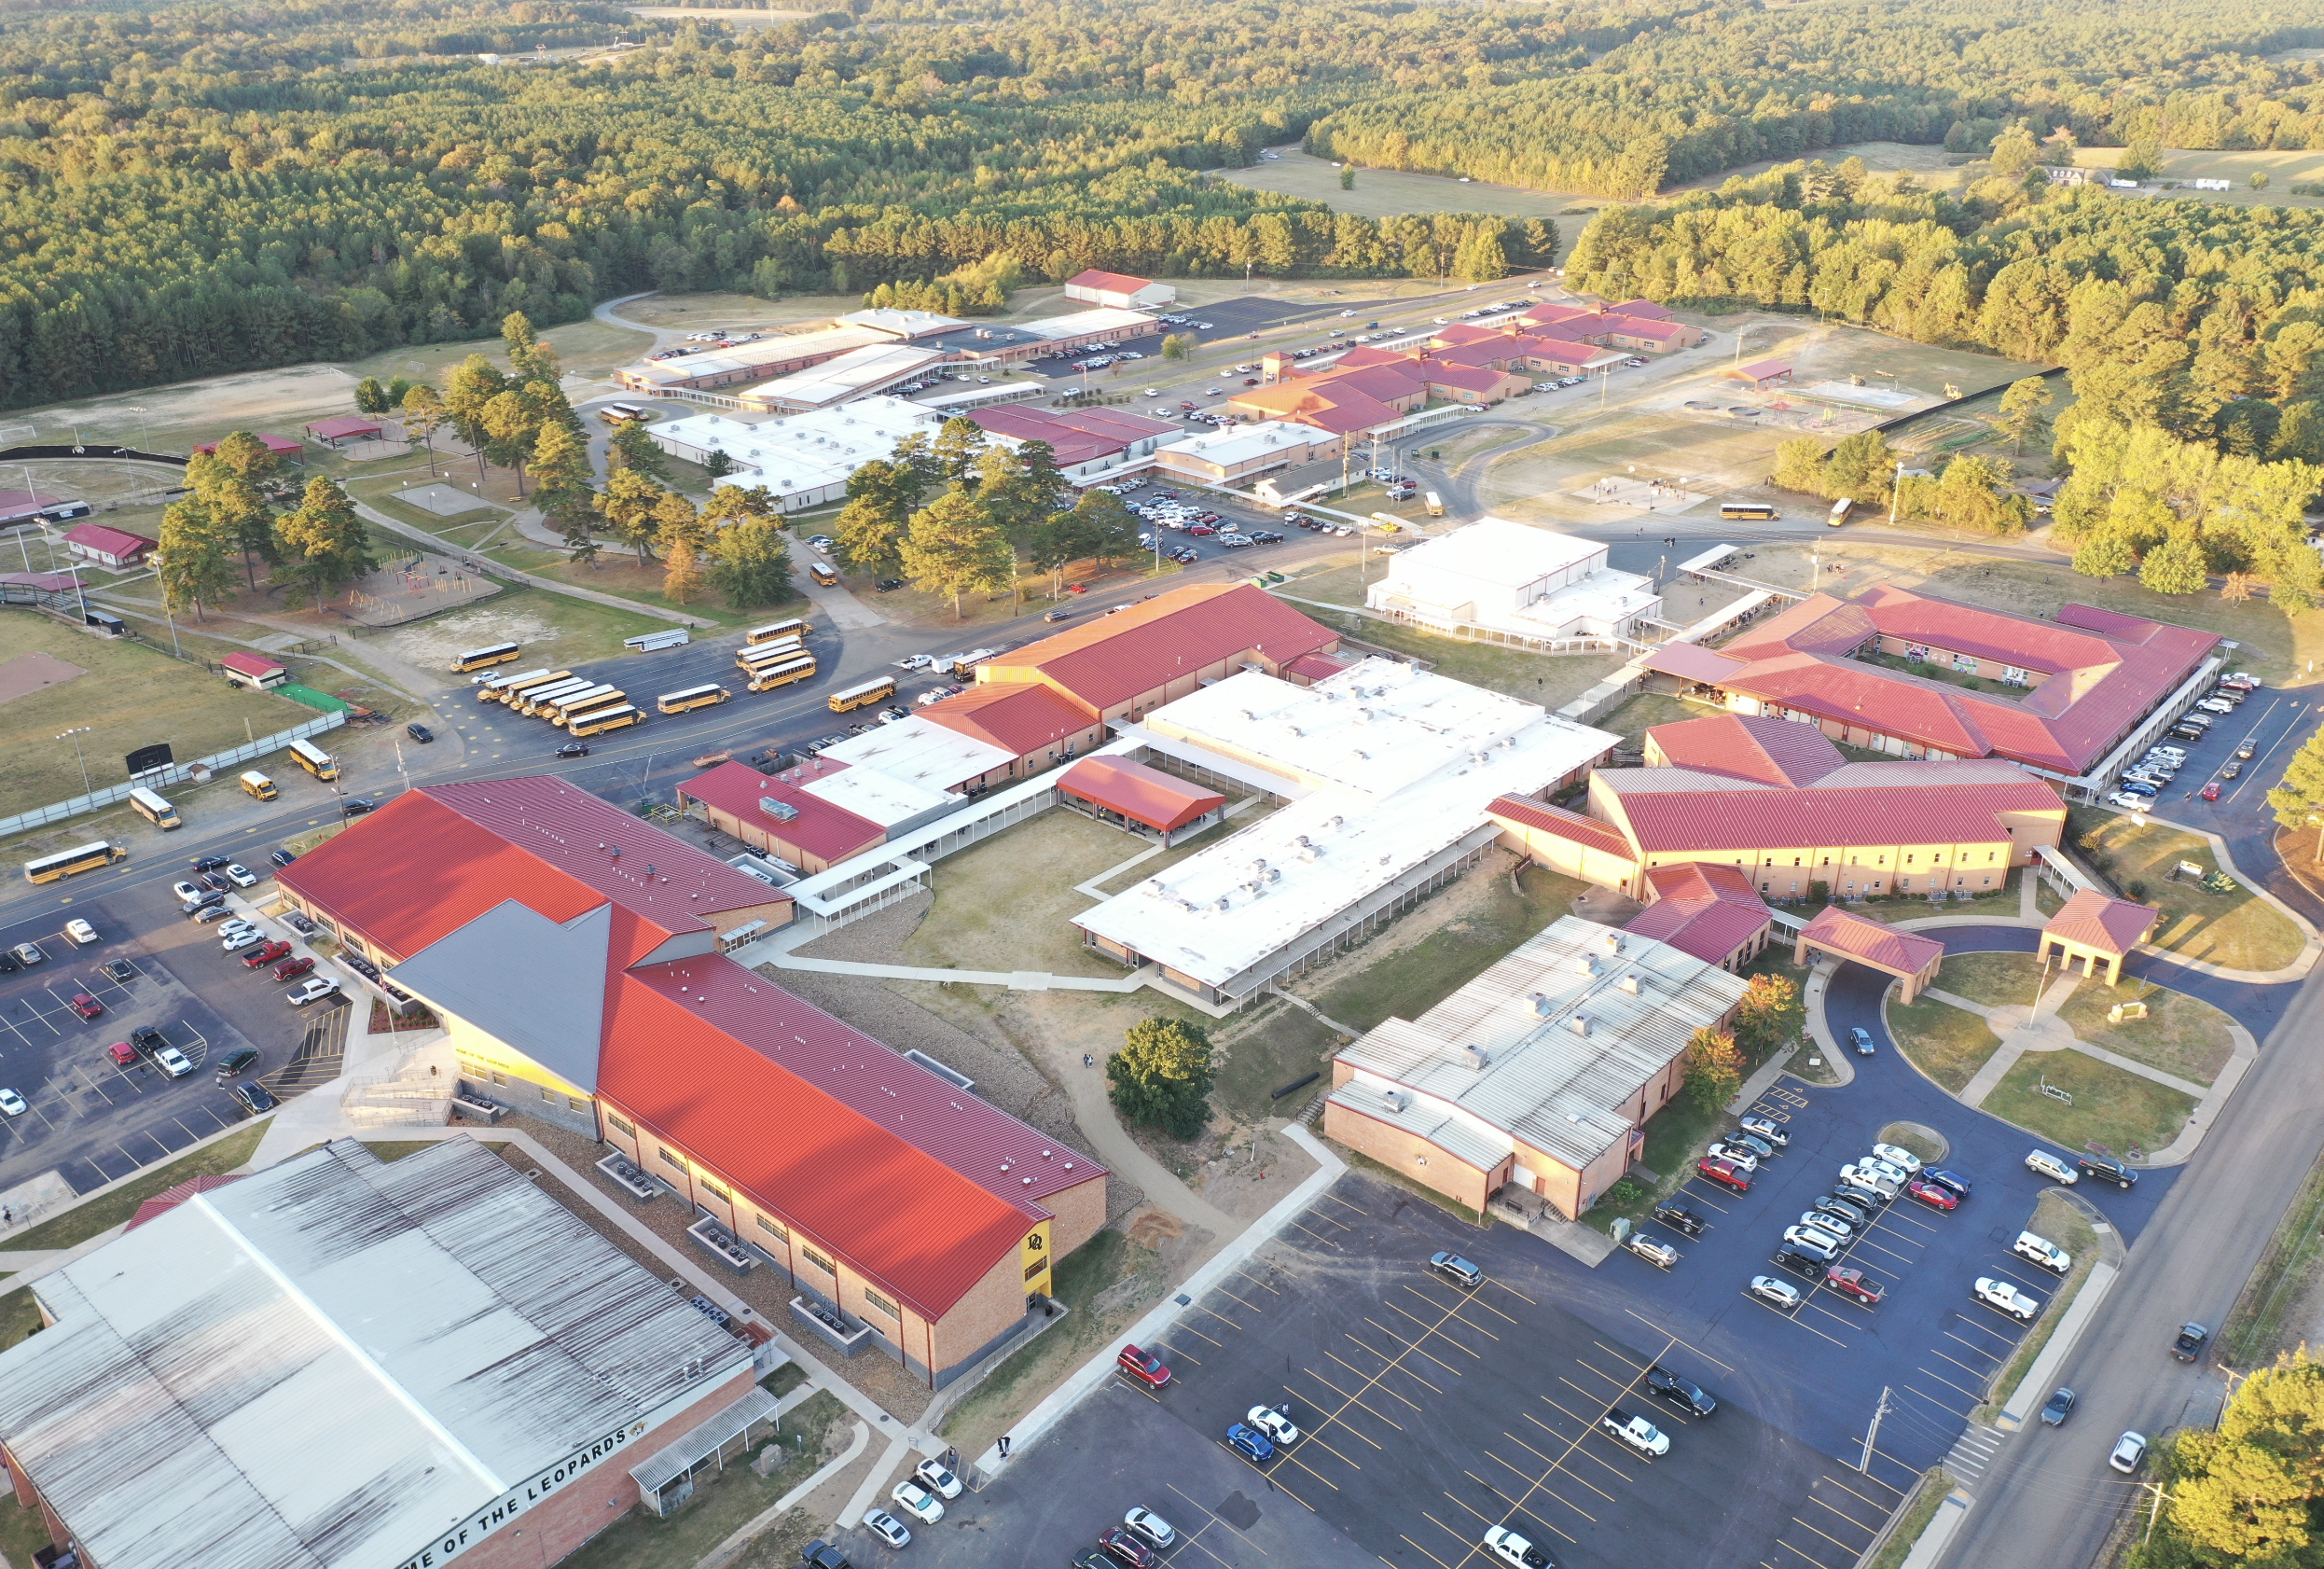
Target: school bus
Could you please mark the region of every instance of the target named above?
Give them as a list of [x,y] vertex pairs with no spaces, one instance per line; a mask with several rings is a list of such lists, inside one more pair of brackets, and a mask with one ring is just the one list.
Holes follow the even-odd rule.
[[781,641],[744,648],[738,651],[735,661],[737,668],[747,673],[772,660],[783,660],[808,652],[805,645],[796,639],[785,639]]
[[728,701],[730,694],[723,686],[708,684],[660,696],[657,702],[657,711],[665,715],[675,715],[699,707],[718,704]]
[[572,726],[571,734],[577,738],[596,735],[604,732],[644,723],[648,715],[634,706],[627,703],[581,715]]
[[545,708],[541,714],[553,725],[562,728],[574,717],[626,701],[626,692],[610,685],[579,693]]
[[608,425],[616,425],[627,423],[641,423],[648,418],[647,411],[638,406],[623,403],[614,403],[603,406],[597,410],[598,417]]
[[839,575],[830,566],[822,562],[811,562],[809,566],[810,578],[820,586],[828,587],[837,586],[840,581]]
[[330,756],[305,740],[296,740],[287,749],[294,759],[317,779],[325,781],[336,779],[339,772],[339,765]]
[[1722,520],[1775,521],[1779,517],[1778,509],[1772,505],[1761,503],[1730,503],[1722,504],[1720,514]]
[[239,776],[240,786],[244,792],[259,800],[272,800],[278,798],[279,789],[269,776],[259,771],[248,771]]
[[552,682],[570,678],[570,671],[542,668],[527,672],[495,678],[481,685],[476,693],[479,702],[509,702],[523,692]]
[[1843,497],[1834,503],[1826,519],[1827,526],[1835,528],[1843,525],[1848,517],[1852,504],[1849,498]]
[[804,638],[811,630],[811,623],[805,618],[791,618],[753,629],[746,633],[746,646],[771,642],[785,638]]
[[128,799],[132,810],[151,823],[166,831],[182,826],[182,820],[173,803],[155,792],[141,785],[131,790]]
[[894,677],[887,674],[832,694],[826,700],[831,712],[842,713],[878,702],[894,694],[896,687]]
[[550,703],[560,699],[602,685],[591,676],[573,676],[560,682],[541,686],[509,699],[509,706],[518,713],[529,715],[538,715]]
[[47,883],[90,869],[96,869],[128,858],[129,851],[124,847],[105,841],[96,841],[24,863],[25,876],[33,883]]
[[492,665],[515,660],[522,656],[522,646],[520,643],[509,642],[495,645],[460,654],[451,661],[450,668],[453,673],[464,673]]
[[757,669],[746,684],[749,690],[755,692],[769,690],[810,678],[817,673],[817,664],[813,656],[801,654],[786,661],[779,661]]

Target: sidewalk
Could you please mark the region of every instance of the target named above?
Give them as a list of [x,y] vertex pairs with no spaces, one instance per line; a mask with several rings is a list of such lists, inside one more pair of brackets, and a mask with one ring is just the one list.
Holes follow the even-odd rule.
[[489,575],[515,580],[541,590],[643,616],[665,624],[682,624],[699,630],[721,630],[721,624],[664,606],[650,605],[614,595],[541,576],[497,562],[479,560],[447,545],[439,536],[393,519],[359,499],[353,503],[355,511],[367,522],[410,539],[436,553],[450,555]]

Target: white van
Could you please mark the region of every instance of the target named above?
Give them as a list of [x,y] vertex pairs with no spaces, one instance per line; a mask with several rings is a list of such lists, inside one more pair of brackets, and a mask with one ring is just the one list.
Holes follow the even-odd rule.
[[2045,1150],[2036,1149],[2025,1157],[2024,1165],[2030,1171],[2048,1177],[2063,1186],[2072,1186],[2079,1181],[2079,1172],[2065,1159]]

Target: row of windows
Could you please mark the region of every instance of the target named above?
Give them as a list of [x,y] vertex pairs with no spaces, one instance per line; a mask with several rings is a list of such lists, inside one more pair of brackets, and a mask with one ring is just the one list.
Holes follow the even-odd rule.
[[[1989,865],[1998,864],[2002,858],[2002,852],[1998,849],[1989,849],[1985,861]],[[1962,852],[1956,858],[1955,864],[1967,865],[1971,859],[1970,853]],[[1916,864],[1916,853],[1908,853],[1902,857],[1903,865]],[[1791,860],[1792,868],[1801,868],[1805,864],[1804,856],[1794,855]],[[1822,856],[1818,865],[1828,868],[1833,863],[1832,856]],[[1932,865],[1945,864],[1943,855],[1932,855]],[[1886,857],[1885,853],[1875,858],[1875,865],[1886,866]],[[1737,867],[1745,865],[1744,858],[1736,857],[1732,864]]]

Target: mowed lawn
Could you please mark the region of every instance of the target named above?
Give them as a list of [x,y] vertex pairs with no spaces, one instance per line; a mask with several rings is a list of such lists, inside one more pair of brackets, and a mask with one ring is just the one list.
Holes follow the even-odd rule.
[[[2195,1098],[2076,1051],[2028,1052],[2001,1077],[1982,1104],[1982,1110],[2055,1141],[2068,1155],[2093,1146],[2120,1155],[2133,1149],[2149,1154],[2168,1145],[2183,1128],[2197,1104]],[[2042,1092],[2043,1083],[2072,1096],[2071,1105]]]
[[[1982,1018],[1923,994],[1908,1006],[1891,1000],[1886,1008],[1886,1023],[1898,1048],[1921,1071],[1950,1092],[1958,1093],[2000,1044]],[[1951,972],[1949,965],[1940,978],[1942,983]]]
[[0,615],[0,664],[39,651],[82,668],[84,675],[0,703],[0,816],[78,796],[84,789],[72,739],[56,739],[69,729],[86,726],[90,733],[79,737],[90,784],[97,788],[126,783],[125,754],[139,746],[167,741],[181,763],[315,718],[314,712],[287,699],[228,686],[221,677],[131,641],[85,635],[34,609],[14,606]]
[[2138,900],[2157,907],[2163,914],[2150,939],[2157,949],[2234,968],[2268,971],[2293,964],[2304,947],[2303,934],[2288,918],[2240,882],[2232,893],[2212,893],[2194,879],[2171,880],[2167,875],[2180,861],[2194,864],[2206,874],[2219,869],[2206,840],[2150,820],[2141,826],[2130,817],[2086,807],[2069,811],[2069,830],[2078,845],[2095,830],[2096,845],[2084,850],[2098,868]]

